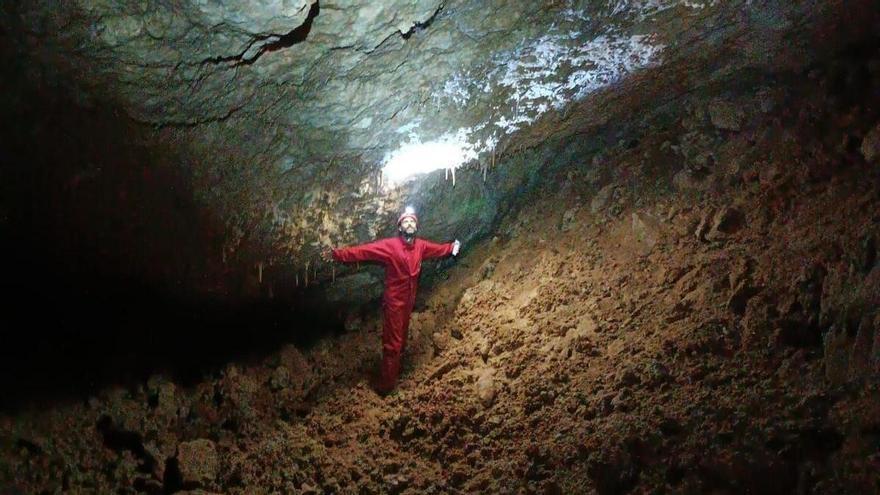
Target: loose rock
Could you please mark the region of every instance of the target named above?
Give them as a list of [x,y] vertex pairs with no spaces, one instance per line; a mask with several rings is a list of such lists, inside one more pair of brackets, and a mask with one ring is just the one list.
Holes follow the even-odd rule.
[[608,184],[601,189],[591,201],[590,209],[593,214],[596,214],[605,209],[610,203],[618,186],[615,184]]
[[867,162],[877,164],[880,162],[880,124],[877,124],[864,138],[861,145],[861,153]]
[[476,393],[482,405],[487,408],[491,406],[494,402],[497,391],[494,376],[494,369],[487,369],[482,371],[478,377],[476,384]]
[[632,219],[631,225],[634,236],[641,246],[644,254],[647,254],[657,244],[659,235],[659,229],[660,225],[658,220],[652,216],[645,213],[633,213],[631,217]]
[[732,103],[724,100],[716,99],[711,102],[708,107],[708,112],[711,122],[716,128],[724,130],[736,131],[740,130],[744,119],[744,115],[740,108]]
[[217,476],[218,464],[218,458],[216,448],[212,441],[205,439],[201,439],[190,442],[183,442],[178,447],[177,461],[182,480],[184,484],[194,483],[195,484],[203,484],[214,480]]

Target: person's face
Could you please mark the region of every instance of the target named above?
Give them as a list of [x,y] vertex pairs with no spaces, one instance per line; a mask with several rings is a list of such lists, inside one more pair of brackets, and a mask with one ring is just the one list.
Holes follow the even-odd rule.
[[416,220],[408,217],[403,219],[400,225],[400,231],[407,235],[412,235],[416,233],[417,229],[417,224]]

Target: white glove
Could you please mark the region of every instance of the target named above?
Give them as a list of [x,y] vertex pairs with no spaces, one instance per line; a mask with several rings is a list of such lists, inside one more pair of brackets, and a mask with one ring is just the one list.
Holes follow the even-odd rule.
[[450,253],[454,256],[457,256],[459,252],[461,243],[457,240],[453,241],[452,253]]

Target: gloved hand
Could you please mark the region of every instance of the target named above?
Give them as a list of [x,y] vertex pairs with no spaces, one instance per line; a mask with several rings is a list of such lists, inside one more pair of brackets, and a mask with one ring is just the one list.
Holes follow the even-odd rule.
[[334,260],[332,256],[332,250],[330,247],[326,247],[321,250],[320,256],[323,261],[327,263],[332,263]]
[[456,239],[453,243],[452,254],[453,256],[457,256],[459,252],[461,243],[457,240]]

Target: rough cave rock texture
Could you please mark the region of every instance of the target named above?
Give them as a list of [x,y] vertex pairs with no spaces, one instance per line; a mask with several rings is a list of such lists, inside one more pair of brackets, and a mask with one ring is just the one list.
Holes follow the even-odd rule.
[[[287,0],[191,2],[98,1],[14,2],[3,5],[4,59],[16,76],[3,82],[3,89],[67,95],[60,105],[83,121],[111,116],[127,131],[112,142],[133,156],[126,162],[71,169],[63,181],[102,180],[109,167],[163,168],[180,175],[202,234],[187,238],[195,247],[176,253],[187,261],[166,268],[165,277],[196,289],[264,296],[273,284],[290,288],[333,278],[330,268],[316,262],[321,244],[348,244],[391,232],[390,219],[407,202],[423,211],[423,233],[431,238],[472,240],[489,233],[512,194],[531,187],[570,136],[589,141],[591,130],[638,121],[656,108],[722,85],[736,86],[797,71],[872,29],[873,2],[808,1],[625,0],[528,2],[508,0],[354,1]],[[469,163],[454,186],[441,171],[400,185],[381,182],[382,163],[403,144],[432,141],[451,143]],[[379,282],[374,272],[339,273],[329,298],[348,301]],[[721,102],[708,109],[718,128],[735,132],[742,123],[736,108]],[[9,99],[5,109],[31,120],[50,119],[26,101]],[[517,163],[514,154],[535,146],[547,146],[548,160]],[[72,142],[88,138],[77,124],[63,130]],[[51,162],[47,150],[28,150],[37,162]],[[234,288],[218,272],[239,274]]]
[[[436,494],[481,493],[570,494],[863,494],[880,490],[880,169],[861,154],[880,118],[880,44],[846,52],[772,87],[722,88],[709,99],[698,93],[658,113],[626,136],[591,150],[588,140],[572,139],[558,149],[534,148],[511,157],[511,163],[558,162],[499,224],[491,237],[472,244],[466,256],[448,270],[449,278],[422,295],[411,322],[402,378],[396,393],[380,398],[366,383],[381,354],[382,315],[369,310],[347,321],[345,331],[324,337],[311,348],[276,345],[259,357],[226,360],[185,380],[163,371],[122,385],[109,384],[70,401],[0,413],[0,491],[13,493]],[[199,359],[216,339],[241,346],[252,333],[266,340],[270,325],[207,336],[183,362]],[[740,115],[738,133],[712,115],[719,97]]]

